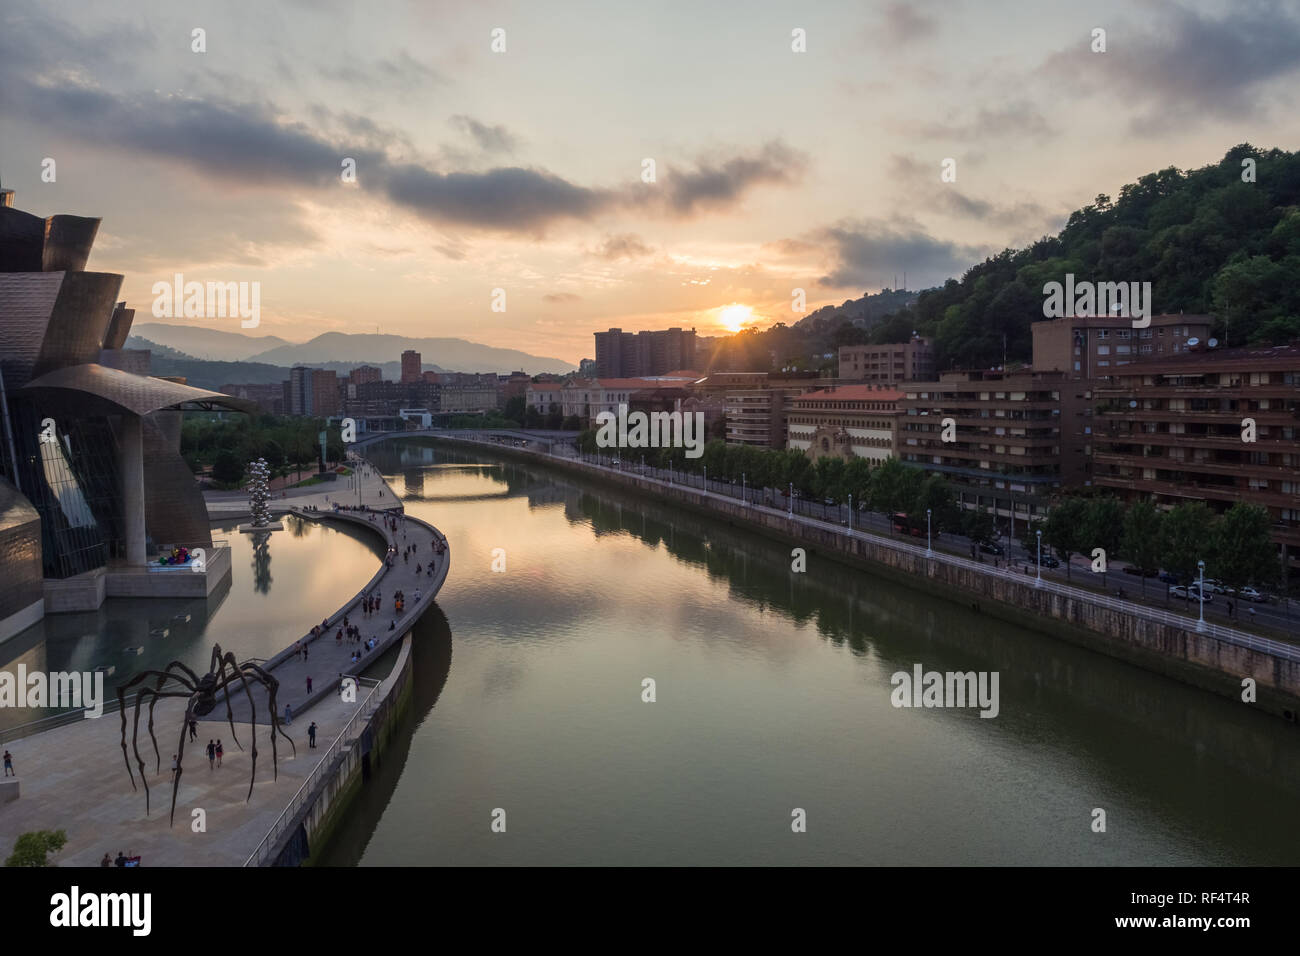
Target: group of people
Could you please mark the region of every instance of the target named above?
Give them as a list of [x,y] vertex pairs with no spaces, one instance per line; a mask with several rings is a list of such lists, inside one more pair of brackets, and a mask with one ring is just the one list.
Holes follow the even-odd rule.
[[116,858],[111,858],[107,852],[100,863],[101,867],[139,867],[141,862],[141,857],[132,852],[128,855],[125,855],[119,850]]
[[364,654],[374,649],[378,643],[377,639],[372,637],[364,642],[359,649],[353,652],[350,659],[351,663],[356,663],[362,660]]

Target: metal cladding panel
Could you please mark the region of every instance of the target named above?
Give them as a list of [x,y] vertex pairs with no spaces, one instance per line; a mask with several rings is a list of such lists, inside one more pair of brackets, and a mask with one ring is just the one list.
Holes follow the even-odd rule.
[[152,377],[137,375],[93,363],[87,363],[51,371],[29,382],[26,387],[34,392],[45,390],[61,392],[79,392],[87,402],[98,405],[100,409],[109,406],[109,412],[128,411],[142,416],[160,409],[180,406],[189,403],[212,404],[239,411],[254,412],[257,403]]
[[97,361],[116,303],[123,277],[119,274],[71,272],[66,275],[48,325],[40,356],[33,371],[34,378],[55,369]]
[[118,302],[114,311],[105,338],[103,348],[108,349],[123,349],[133,322],[135,310],[126,308],[124,302]]
[[6,388],[11,390],[23,387],[32,376],[65,275],[65,273],[0,273],[0,365]]
[[56,215],[46,220],[42,264],[42,271],[62,271],[79,272],[85,269],[101,220],[96,218],[67,215]]
[[10,207],[0,207],[0,272],[37,273],[43,271],[43,252],[47,222],[40,217]]
[[5,571],[0,577],[0,620],[31,605],[41,598],[43,591],[41,524],[39,516],[32,504],[7,481],[0,479],[0,567]]
[[[206,504],[192,472],[174,446],[172,436],[150,415],[142,421],[147,534],[158,544],[178,544],[211,546],[211,537]],[[165,412],[158,414],[180,418],[180,413]]]

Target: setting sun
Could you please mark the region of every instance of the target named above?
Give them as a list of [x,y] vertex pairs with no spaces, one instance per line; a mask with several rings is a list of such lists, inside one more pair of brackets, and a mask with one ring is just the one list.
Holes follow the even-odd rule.
[[751,307],[740,304],[734,304],[722,308],[719,313],[718,320],[722,326],[732,333],[739,332],[745,323],[753,319],[753,313]]

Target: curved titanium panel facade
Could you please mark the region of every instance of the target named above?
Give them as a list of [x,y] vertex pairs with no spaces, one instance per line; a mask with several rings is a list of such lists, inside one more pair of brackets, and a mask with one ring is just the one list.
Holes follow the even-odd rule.
[[68,215],[56,215],[46,220],[42,261],[42,271],[63,271],[78,272],[84,270],[100,224],[101,219]]
[[[211,547],[211,536],[206,506],[200,490],[190,469],[174,446],[172,436],[168,434],[166,419],[160,422],[150,415],[142,421],[145,467],[144,474],[147,535],[158,545],[175,544]],[[160,414],[179,418],[179,413],[165,412]]]
[[88,363],[51,371],[29,382],[26,388],[33,391],[47,390],[80,392],[118,411],[127,411],[142,416],[157,410],[192,403],[211,404],[239,411],[254,411],[257,403],[156,378],[137,375],[92,363]]
[[40,517],[32,504],[7,481],[0,477],[0,568],[4,568],[4,574],[0,576],[0,621],[28,607],[42,597],[43,591],[41,528]]
[[40,355],[32,373],[35,378],[53,369],[97,361],[116,303],[123,277],[117,274],[70,272],[65,277],[47,327]]
[[0,365],[6,389],[11,391],[20,388],[29,381],[41,351],[48,323],[64,279],[64,273],[0,273]]

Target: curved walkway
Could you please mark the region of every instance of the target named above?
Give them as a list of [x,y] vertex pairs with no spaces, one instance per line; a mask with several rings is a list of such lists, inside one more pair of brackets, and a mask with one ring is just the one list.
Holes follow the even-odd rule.
[[[393,568],[382,567],[366,588],[380,587],[387,613],[360,619],[363,639],[374,635],[381,644],[354,666],[348,659],[353,648],[336,648],[333,633],[312,643],[306,663],[295,656],[292,643],[268,662],[281,684],[280,703],[310,710],[285,729],[296,747],[278,741],[278,774],[272,769],[269,720],[264,692],[258,698],[258,723],[250,729],[242,686],[231,705],[244,698],[234,721],[243,750],[234,746],[224,707],[218,706],[199,724],[197,741],[184,743],[183,773],[176,798],[175,824],[169,822],[172,793],[170,761],[184,717],[184,698],[160,701],[154,716],[162,767],[156,771],[153,750],[142,719],[140,743],[151,799],[147,814],[144,789],[133,790],[124,765],[115,693],[109,692],[114,708],[98,720],[71,720],[6,742],[20,776],[21,796],[0,806],[0,853],[7,855],[19,833],[44,829],[65,829],[69,842],[53,861],[62,866],[96,866],[104,854],[140,855],[144,866],[240,866],[260,846],[330,753],[332,745],[354,722],[368,689],[359,687],[355,703],[334,692],[340,673],[356,673],[403,636],[433,600],[449,568],[449,549],[435,561],[434,575],[415,578],[415,563],[426,565],[438,530],[426,523],[406,516],[404,525],[385,531],[365,513],[303,512],[305,518],[363,524],[398,548]],[[369,467],[369,479],[361,484],[368,500],[397,502],[376,471]],[[224,739],[223,767],[209,767],[203,748],[209,738]],[[408,599],[402,616],[392,614],[392,592],[404,589]],[[306,666],[322,668],[309,699],[305,688]],[[251,796],[252,769],[250,738],[255,738],[259,754]],[[401,549],[415,541],[419,547],[409,564],[402,559]],[[308,747],[307,725],[318,724],[317,748]],[[331,624],[356,603],[357,593],[330,617]],[[417,584],[422,600],[413,601]],[[223,509],[211,509],[217,519]]]

